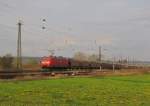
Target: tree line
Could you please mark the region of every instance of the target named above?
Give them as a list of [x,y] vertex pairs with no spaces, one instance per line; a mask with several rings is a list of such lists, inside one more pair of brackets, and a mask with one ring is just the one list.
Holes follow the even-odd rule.
[[[11,54],[7,54],[3,56],[0,56],[0,69],[16,69],[17,63],[17,58],[12,56]],[[39,69],[39,62],[35,59],[31,57],[32,58],[28,58],[25,62],[23,60],[23,68],[37,68],[38,67]]]

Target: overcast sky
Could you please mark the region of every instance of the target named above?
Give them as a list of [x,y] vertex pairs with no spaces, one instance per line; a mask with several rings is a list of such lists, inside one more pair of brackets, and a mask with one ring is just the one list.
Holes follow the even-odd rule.
[[[23,24],[22,29],[22,38],[23,56],[39,56],[48,55],[48,49],[55,49],[56,55],[67,56],[73,56],[74,52],[81,51],[89,53],[97,53],[98,45],[101,45],[103,49],[103,53],[105,57],[128,57],[132,59],[143,60],[150,60],[150,0],[0,0],[0,55],[5,55],[3,54],[10,53],[16,56],[17,24],[18,20],[22,20]],[[47,27],[43,31],[42,26]],[[46,22],[43,22],[42,19],[46,19]]]

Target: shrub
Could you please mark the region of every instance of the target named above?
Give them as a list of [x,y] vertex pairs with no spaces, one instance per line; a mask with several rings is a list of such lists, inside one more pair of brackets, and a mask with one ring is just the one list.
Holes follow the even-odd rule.
[[11,54],[6,54],[5,56],[1,57],[0,58],[0,63],[2,68],[5,69],[9,69],[13,67],[12,62],[13,64],[13,59],[14,59]]

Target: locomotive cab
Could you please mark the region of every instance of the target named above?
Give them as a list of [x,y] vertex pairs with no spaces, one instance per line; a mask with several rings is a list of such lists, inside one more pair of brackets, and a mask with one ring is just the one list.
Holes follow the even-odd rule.
[[41,67],[45,69],[63,69],[68,67],[69,65],[69,60],[67,58],[61,57],[57,57],[52,56],[48,57],[43,57],[41,61]]

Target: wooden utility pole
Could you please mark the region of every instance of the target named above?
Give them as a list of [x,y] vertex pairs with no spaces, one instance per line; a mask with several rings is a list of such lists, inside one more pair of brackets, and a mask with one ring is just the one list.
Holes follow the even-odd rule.
[[20,70],[22,69],[22,54],[21,41],[21,28],[22,24],[20,20],[17,25],[18,25],[18,34],[17,47],[17,69]]

